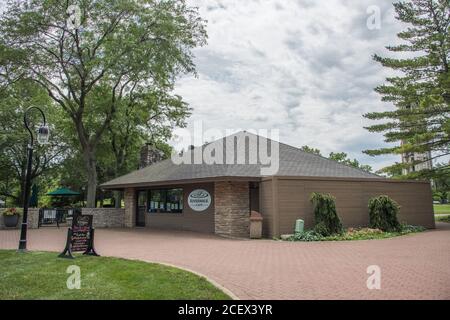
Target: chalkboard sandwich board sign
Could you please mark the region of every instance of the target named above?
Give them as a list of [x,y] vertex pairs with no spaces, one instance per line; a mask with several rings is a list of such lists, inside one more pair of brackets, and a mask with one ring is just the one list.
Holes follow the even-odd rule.
[[69,258],[74,259],[72,252],[83,252],[83,254],[88,255],[99,256],[96,252],[94,248],[94,228],[92,227],[93,217],[92,215],[85,215],[77,214],[79,215],[74,215],[72,225],[68,230],[66,245],[64,251],[58,256],[64,258]]

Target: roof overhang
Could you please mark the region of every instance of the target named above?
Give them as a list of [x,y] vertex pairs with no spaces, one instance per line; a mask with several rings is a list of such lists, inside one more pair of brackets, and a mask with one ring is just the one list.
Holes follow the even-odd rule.
[[120,184],[106,184],[100,185],[100,189],[115,190],[122,190],[128,188],[140,188],[164,186],[170,186],[190,184],[208,183],[222,181],[243,181],[256,182],[261,181],[261,177],[248,177],[226,176],[222,176],[218,177],[199,178],[193,179],[174,180],[162,181],[157,181],[136,183]]
[[378,182],[401,183],[419,183],[430,184],[430,181],[424,180],[417,180],[395,179],[382,177],[378,178],[363,178],[357,177],[359,178],[349,177],[337,177],[315,176],[281,176],[275,175],[277,176],[261,177],[261,181],[271,180],[275,178],[279,179],[292,180],[298,180],[331,181],[337,181],[370,182]]

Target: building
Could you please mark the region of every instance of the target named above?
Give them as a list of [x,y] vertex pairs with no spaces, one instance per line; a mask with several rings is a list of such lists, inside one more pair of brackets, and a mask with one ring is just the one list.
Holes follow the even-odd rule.
[[402,169],[402,173],[403,175],[407,175],[411,173],[416,172],[423,170],[429,170],[433,169],[433,167],[431,157],[431,152],[429,151],[425,153],[414,153],[402,154],[402,163],[407,163],[412,164],[407,168]]
[[[125,208],[124,226],[129,227],[148,227],[196,231],[235,237],[249,237],[249,215],[252,210],[262,213],[263,218],[263,235],[268,238],[292,233],[296,219],[304,219],[306,229],[314,226],[313,209],[309,199],[312,192],[320,192],[329,193],[335,196],[338,212],[345,226],[364,226],[368,224],[368,201],[371,197],[383,194],[390,196],[402,206],[399,221],[434,228],[434,222],[430,182],[390,180],[334,161],[315,154],[304,152],[297,148],[245,132],[241,132],[188,151],[191,161],[195,156],[196,151],[200,154],[212,151],[214,156],[220,155],[225,160],[229,154],[234,159],[233,164],[208,164],[203,162],[198,164],[176,164],[170,159],[161,161],[103,184],[102,189],[124,190]],[[258,152],[256,163],[252,161],[254,152],[263,150],[261,146],[266,146],[270,154],[275,154],[274,146],[278,146],[278,170],[276,174],[264,175],[261,170],[265,165]],[[245,161],[239,157],[238,152],[244,146]],[[233,143],[227,145],[227,140]]]
[[[415,152],[411,152],[402,154],[402,164],[410,164],[410,166],[406,168],[402,169],[402,174],[405,175],[423,170],[431,170],[433,167],[431,151],[421,153]],[[416,107],[414,103],[413,105],[406,107],[406,109],[410,110]],[[401,145],[405,144],[402,140]]]

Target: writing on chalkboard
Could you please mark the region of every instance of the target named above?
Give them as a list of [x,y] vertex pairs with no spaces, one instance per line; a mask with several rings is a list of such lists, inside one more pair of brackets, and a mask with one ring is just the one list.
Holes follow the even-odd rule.
[[86,255],[91,255],[98,256],[94,248],[94,228],[92,227],[93,217],[92,215],[84,215],[78,214],[73,217],[72,227],[68,229],[68,233],[66,242],[66,246],[63,252],[58,257],[70,258],[74,258],[71,252],[82,252]]

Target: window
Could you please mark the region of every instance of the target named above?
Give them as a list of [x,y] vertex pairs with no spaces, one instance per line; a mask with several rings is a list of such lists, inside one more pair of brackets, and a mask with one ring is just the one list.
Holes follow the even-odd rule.
[[148,213],[182,213],[183,209],[183,189],[177,188],[179,189],[157,189],[149,191],[149,198]]

